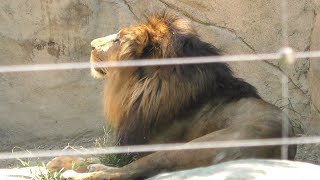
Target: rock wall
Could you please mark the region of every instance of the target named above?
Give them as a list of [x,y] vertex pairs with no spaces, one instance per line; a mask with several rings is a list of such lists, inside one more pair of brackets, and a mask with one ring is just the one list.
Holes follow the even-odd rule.
[[[319,92],[320,86],[320,57],[316,58],[315,58],[310,62],[309,79],[310,88],[311,104],[311,125],[313,133],[318,134],[320,134],[320,90]],[[317,15],[315,19],[312,36],[311,37],[311,44],[310,49],[315,51],[319,51],[320,49],[320,0],[315,1],[317,9],[316,13]]]
[[[98,0],[91,1],[81,0],[24,0],[18,1],[2,0],[0,4],[0,65],[76,62],[85,62],[89,61],[90,43],[92,39],[116,32],[121,28],[143,19],[144,14],[163,9],[175,12],[193,21],[202,39],[213,44],[227,54],[268,53],[279,51],[282,45],[281,34],[280,1],[276,0],[267,1],[263,0],[250,1],[246,0],[231,1],[219,0]],[[37,141],[55,143],[57,139],[70,138],[77,139],[89,134],[94,135],[102,132],[103,121],[100,98],[104,81],[91,79],[89,70],[68,70],[64,71],[29,72],[19,73],[0,73],[0,150],[10,150],[14,145],[25,146]],[[320,94],[318,90],[320,86],[320,61],[311,61],[305,58],[291,66],[285,66],[276,61],[243,62],[231,64],[237,75],[245,79],[257,87],[260,94],[268,101],[278,106],[282,106],[281,79],[282,74],[289,76],[290,100],[288,106],[291,116],[299,133],[316,133],[320,128]],[[319,32],[320,28],[320,0],[289,0],[289,44],[297,51],[320,50]]]

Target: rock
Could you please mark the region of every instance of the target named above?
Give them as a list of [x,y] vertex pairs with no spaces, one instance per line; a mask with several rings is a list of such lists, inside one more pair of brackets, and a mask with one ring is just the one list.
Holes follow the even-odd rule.
[[[311,117],[311,122],[312,132],[319,135],[320,125],[320,90],[319,92],[320,86],[320,57],[316,58],[314,58],[310,60],[310,67],[309,76],[310,76],[309,80],[311,95],[312,104],[311,111],[312,112]],[[320,50],[320,13],[319,15],[320,9],[320,1],[318,0],[316,3],[318,7],[318,13],[315,20],[314,31],[311,38],[311,50],[318,51]]]
[[[0,169],[0,179],[3,180],[29,180],[34,178],[38,175],[47,173],[45,168],[41,167],[28,167],[26,168],[5,169]],[[41,176],[37,176],[39,177]],[[44,175],[43,177],[45,177]],[[39,179],[41,178],[37,178]]]
[[[148,179],[151,180],[157,180],[182,179],[186,180],[197,179],[206,179],[225,180],[229,179],[238,180],[251,180],[278,179],[284,177],[291,180],[317,180],[320,174],[320,166],[308,163],[291,161],[283,160],[264,160],[253,159],[249,160],[240,160],[223,163],[217,165],[213,165],[208,167],[198,168],[194,169],[160,174]],[[29,168],[13,169],[0,169],[0,179],[16,180],[20,180],[31,179],[42,174],[46,174],[46,170],[42,167],[27,167]]]
[[255,160],[243,160],[233,161],[207,167],[175,172],[161,174],[148,179],[151,180],[168,180],[181,179],[185,180],[198,179],[202,179],[229,180],[256,180],[275,179],[279,179],[283,178],[293,180],[317,180],[320,175],[320,166],[302,162],[298,162],[282,160]]

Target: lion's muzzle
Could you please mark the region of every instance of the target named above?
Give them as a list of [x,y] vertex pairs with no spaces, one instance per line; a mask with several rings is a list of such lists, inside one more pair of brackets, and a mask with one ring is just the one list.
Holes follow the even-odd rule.
[[113,42],[119,38],[119,34],[117,33],[115,34],[114,34],[104,37],[95,39],[91,42],[91,46],[93,50],[102,51],[107,51],[113,44]]
[[107,62],[108,58],[107,56],[107,52],[109,49],[109,48],[113,46],[114,42],[118,40],[119,38],[119,34],[117,33],[105,37],[94,39],[91,43],[91,49],[92,47],[90,62],[92,64],[91,71],[92,76],[98,78],[103,78],[107,73],[107,69],[103,67],[97,66],[97,64],[105,62]]

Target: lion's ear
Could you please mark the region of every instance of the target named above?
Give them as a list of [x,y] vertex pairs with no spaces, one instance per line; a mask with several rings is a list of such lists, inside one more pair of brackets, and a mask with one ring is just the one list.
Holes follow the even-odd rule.
[[137,47],[136,48],[136,55],[141,56],[143,53],[145,48],[149,43],[149,34],[147,28],[143,26],[141,26],[137,31],[136,38],[135,42]]

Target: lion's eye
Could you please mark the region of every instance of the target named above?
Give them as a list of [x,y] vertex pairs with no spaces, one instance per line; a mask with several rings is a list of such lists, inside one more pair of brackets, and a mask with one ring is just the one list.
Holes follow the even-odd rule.
[[113,40],[113,44],[114,43],[120,42],[120,40],[117,36],[117,38]]

